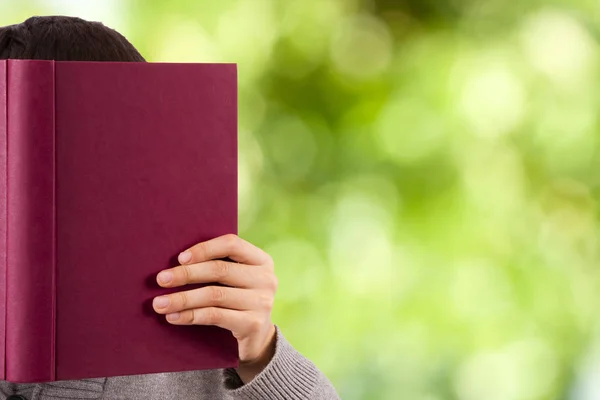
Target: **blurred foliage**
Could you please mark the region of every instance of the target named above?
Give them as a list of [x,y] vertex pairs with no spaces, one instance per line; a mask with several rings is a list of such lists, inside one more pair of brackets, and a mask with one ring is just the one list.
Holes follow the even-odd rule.
[[32,14],[69,14],[102,21],[124,33],[151,61],[237,62],[239,66],[240,159],[240,234],[273,254],[281,283],[274,317],[292,343],[330,377],[344,399],[496,400],[559,399],[591,400],[600,398],[600,281],[597,201],[600,195],[599,47],[600,5],[596,0],[533,0],[509,3],[497,0],[283,0],[59,1],[0,1],[1,24],[16,23]]

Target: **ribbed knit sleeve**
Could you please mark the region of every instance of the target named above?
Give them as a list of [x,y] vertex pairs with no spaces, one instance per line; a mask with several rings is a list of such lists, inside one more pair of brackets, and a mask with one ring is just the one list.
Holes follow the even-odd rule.
[[312,362],[300,354],[285,338],[280,329],[276,326],[276,346],[274,356],[266,368],[247,384],[243,384],[234,369],[225,369],[225,387],[232,399],[241,400],[309,400],[334,400],[340,398],[332,384]]

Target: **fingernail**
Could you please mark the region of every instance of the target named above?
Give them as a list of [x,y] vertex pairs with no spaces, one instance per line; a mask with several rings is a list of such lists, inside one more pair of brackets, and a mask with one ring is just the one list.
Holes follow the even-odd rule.
[[155,298],[154,301],[155,306],[159,308],[163,308],[169,305],[169,300],[168,296],[161,296]]
[[165,284],[171,282],[173,278],[173,276],[172,272],[168,271],[163,271],[158,274],[158,278],[159,282]]
[[188,262],[191,260],[192,256],[191,252],[188,250],[185,251],[181,253],[180,254],[178,258],[179,262],[183,264]]
[[168,321],[175,321],[179,319],[180,315],[180,313],[178,312],[174,313],[168,314],[167,315],[166,317]]

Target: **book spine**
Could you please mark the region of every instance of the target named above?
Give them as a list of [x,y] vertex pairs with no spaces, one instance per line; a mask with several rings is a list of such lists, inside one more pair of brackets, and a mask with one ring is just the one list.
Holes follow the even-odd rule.
[[6,116],[7,74],[6,76],[7,63],[5,60],[0,61],[0,379],[6,380],[5,367],[5,332],[6,310],[6,266],[7,250],[6,246],[7,232],[7,192],[6,188],[7,166],[7,135]]
[[38,382],[55,380],[55,359],[54,355],[55,331],[55,272],[56,268],[55,245],[55,124],[54,61],[44,61],[8,60],[6,73],[7,159],[7,216],[6,305],[6,380],[14,382]]

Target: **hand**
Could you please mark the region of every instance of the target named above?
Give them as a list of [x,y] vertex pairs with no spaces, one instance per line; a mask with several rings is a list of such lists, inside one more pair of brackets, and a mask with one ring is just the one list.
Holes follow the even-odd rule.
[[[278,282],[274,272],[274,264],[272,259],[267,253],[235,235],[229,234],[193,246],[179,255],[180,266],[161,271],[157,276],[157,282],[163,287],[169,288],[182,286],[188,284],[217,282],[228,286],[208,286],[157,297],[152,301],[156,313],[165,314],[168,322],[178,325],[214,325],[230,330],[238,342],[240,365],[237,372],[245,383],[251,380],[269,363],[273,356],[275,343],[275,327],[271,320],[271,313]],[[221,258],[228,258],[238,263],[217,260]]]

